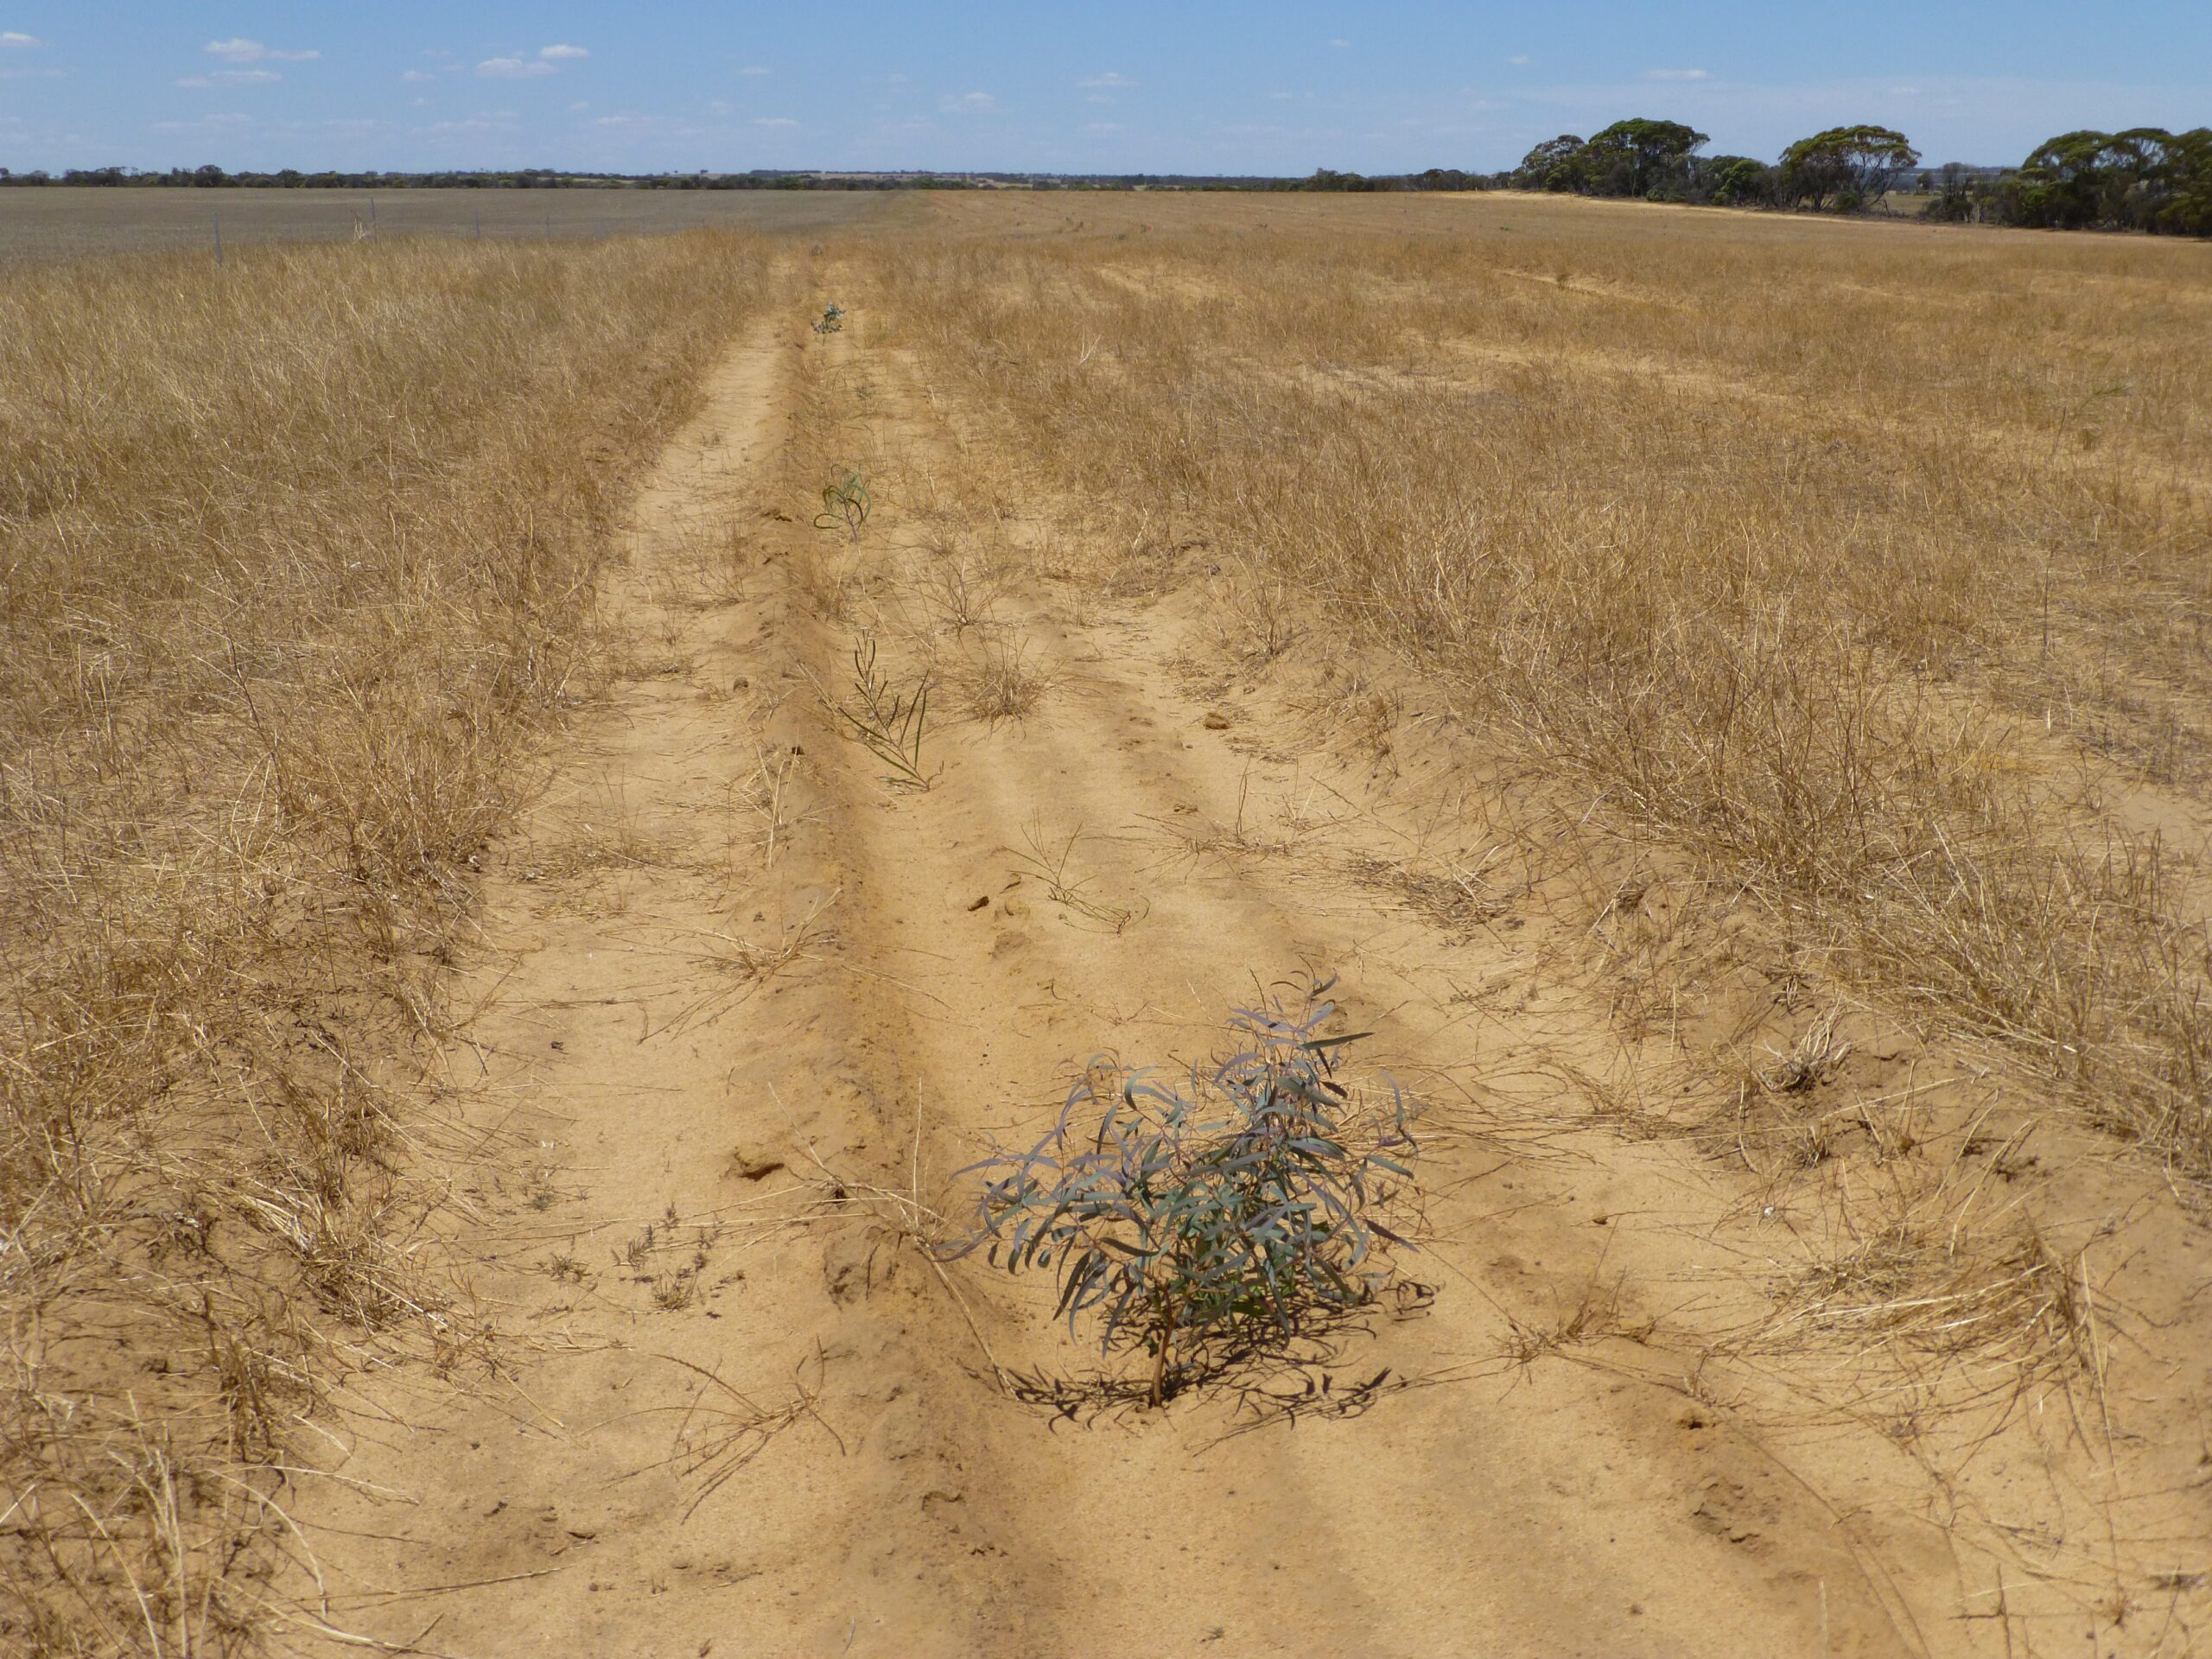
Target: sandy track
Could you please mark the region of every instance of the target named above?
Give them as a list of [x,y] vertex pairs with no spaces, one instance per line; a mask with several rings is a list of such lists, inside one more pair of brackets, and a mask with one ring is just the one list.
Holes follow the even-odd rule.
[[[1376,781],[1300,747],[1289,710],[1186,671],[1206,623],[1187,600],[1128,615],[1061,613],[1050,594],[1008,587],[989,626],[1048,675],[1039,706],[1022,721],[957,720],[957,683],[978,639],[945,632],[918,596],[930,563],[886,487],[844,594],[822,603],[820,537],[773,514],[791,343],[764,334],[715,372],[708,410],[671,448],[637,504],[635,553],[608,603],[632,671],[571,736],[554,789],[487,892],[485,948],[465,982],[483,1011],[448,1063],[461,1109],[496,1141],[448,1224],[502,1339],[489,1377],[479,1355],[358,1380],[340,1479],[309,1482],[298,1512],[324,1580],[312,1617],[401,1649],[459,1654],[1886,1654],[1970,1649],[1917,1620],[1958,1596],[1941,1541],[1824,1498],[1823,1467],[1860,1472],[1895,1454],[1866,1430],[1783,1449],[1699,1390],[1694,1361],[1655,1332],[1706,1266],[1678,1224],[1728,1201],[1677,1147],[1556,1128],[1571,1082],[1639,1063],[1511,909],[1452,925],[1353,872],[1411,871],[1440,836],[1466,855],[1445,778]],[[960,1262],[942,1276],[901,1234],[906,1205],[957,1205],[948,1176],[994,1140],[1033,1141],[1091,1055],[1188,1061],[1216,1048],[1225,1009],[1300,969],[1334,969],[1373,1057],[1431,1103],[1422,1166],[1434,1237],[1408,1265],[1435,1300],[1271,1381],[1277,1401],[1197,1393],[1156,1414],[1063,1414],[1006,1396],[994,1365],[1077,1376],[1096,1357],[1049,1323],[1050,1289]],[[828,715],[864,627],[897,673],[933,653],[947,681],[929,791],[896,794]],[[893,366],[871,388],[896,480],[940,463],[922,401]],[[1088,909],[1054,902],[1022,851],[1068,839]],[[773,859],[745,779],[776,796]],[[1516,1364],[1535,1338],[1583,1363]]]
[[[804,1133],[830,1159],[858,1149],[871,1122],[870,1046],[836,986],[802,963],[764,987],[748,969],[747,946],[813,939],[837,921],[836,844],[780,848],[768,882],[734,789],[767,757],[771,777],[787,771],[764,723],[789,685],[758,678],[780,652],[760,639],[760,614],[698,602],[698,567],[758,512],[749,489],[772,454],[779,341],[753,340],[715,372],[707,409],[664,456],[635,507],[635,552],[608,599],[626,672],[611,696],[571,733],[552,791],[487,892],[484,948],[461,992],[482,1009],[448,1068],[462,1108],[491,1141],[490,1156],[453,1211],[454,1243],[503,1339],[490,1376],[466,1352],[448,1368],[358,1379],[338,1479],[308,1484],[299,1513],[323,1578],[302,1618],[424,1652],[628,1654],[835,1651],[861,1608],[900,1629],[940,1628],[956,1652],[963,1620],[943,1550],[887,1550],[885,1459],[861,1457],[852,1424],[806,1402],[854,1366],[915,1386],[933,1362],[844,1286],[867,1256],[838,1226],[795,1224],[810,1202],[788,1173],[733,1162],[740,1141],[791,1158]],[[779,1456],[683,1522],[702,1486],[744,1457],[756,1426],[779,1439]],[[786,805],[804,819],[804,785],[787,779]],[[811,1440],[801,1468],[780,1459]]]

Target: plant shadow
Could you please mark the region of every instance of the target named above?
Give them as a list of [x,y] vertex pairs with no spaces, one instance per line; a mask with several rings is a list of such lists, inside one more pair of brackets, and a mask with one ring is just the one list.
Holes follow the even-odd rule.
[[1125,1347],[1147,1363],[1127,1370],[1008,1370],[1007,1389],[1015,1401],[1051,1414],[1055,1429],[1063,1421],[1089,1427],[1107,1418],[1119,1422],[1191,1396],[1211,1396],[1229,1402],[1236,1423],[1228,1434],[1298,1418],[1340,1419],[1361,1415],[1384,1395],[1414,1386],[1421,1380],[1387,1364],[1349,1364],[1351,1348],[1374,1335],[1377,1319],[1394,1323],[1425,1317],[1434,1301],[1434,1287],[1401,1277],[1364,1304],[1345,1308],[1316,1300],[1294,1312],[1287,1330],[1244,1326],[1188,1347],[1166,1369],[1157,1408],[1152,1403],[1153,1379],[1144,1344],[1134,1339]]

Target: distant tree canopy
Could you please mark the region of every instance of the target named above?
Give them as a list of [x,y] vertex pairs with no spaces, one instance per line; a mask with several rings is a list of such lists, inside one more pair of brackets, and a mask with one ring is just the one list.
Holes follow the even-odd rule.
[[1459,169],[1430,168],[1421,173],[1370,176],[1320,168],[1304,180],[1270,182],[1267,188],[1314,192],[1354,193],[1484,190],[1496,188],[1497,181],[1491,175],[1469,173]]
[[1593,135],[1583,149],[1582,164],[1587,176],[1597,182],[1599,194],[1648,198],[1672,195],[1678,199],[1687,193],[1689,161],[1696,150],[1710,141],[1707,137],[1681,123],[1639,118],[1619,121]]
[[1749,156],[1723,156],[1699,160],[1696,177],[1704,198],[1717,205],[1745,207],[1770,205],[1777,199],[1779,169]]
[[[1746,156],[1700,156],[1707,137],[1682,123],[1638,118],[1613,124],[1586,139],[1568,132],[1537,143],[1498,182],[1522,189],[1740,207],[1857,212],[1878,208],[1920,168],[1922,155],[1902,131],[1870,123],[1833,127],[1789,144],[1773,165]],[[1924,216],[1933,222],[1979,222],[2031,227],[2132,229],[2161,233],[2212,236],[2212,127],[2176,134],[2152,127],[2113,133],[2083,130],[2063,134],[2037,147],[2017,168],[1971,168],[1955,162],[1916,175]]]
[[1878,205],[1920,162],[1920,155],[1900,132],[1874,124],[1833,128],[1794,143],[1782,155],[1779,186],[1783,199],[1794,205],[1803,204],[1816,211],[1839,200],[1853,207]]
[[1980,216],[1976,180],[1971,169],[1958,162],[1948,162],[1935,171],[1923,173],[1919,181],[1922,192],[1929,198],[1923,208],[1923,218],[1938,222],[1953,223],[1973,221]]
[[1637,118],[1615,123],[1586,139],[1567,133],[1532,148],[1511,177],[1523,188],[1599,195],[1687,200],[1692,194],[1692,162],[1695,150],[1709,141],[1707,136],[1677,122]]
[[1535,145],[1523,158],[1515,175],[1522,187],[1554,192],[1578,191],[1585,188],[1581,159],[1587,142],[1578,135],[1565,134]]
[[1996,194],[1996,219],[2036,228],[2128,228],[2176,234],[2212,235],[2212,129],[2200,128],[2177,135],[2152,127],[2112,134],[2084,130],[2061,135],[2039,146]]

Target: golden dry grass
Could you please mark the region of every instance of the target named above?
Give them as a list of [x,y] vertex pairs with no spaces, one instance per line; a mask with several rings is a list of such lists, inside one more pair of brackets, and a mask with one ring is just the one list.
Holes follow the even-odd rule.
[[988,418],[1016,467],[1063,490],[1121,556],[1109,583],[1207,548],[1251,618],[1246,653],[1293,648],[1289,608],[1319,615],[1330,637],[1388,647],[1438,679],[1459,715],[1522,759],[1580,779],[1628,830],[1697,850],[1732,890],[1764,893],[1787,934],[1850,984],[2032,1059],[2102,1122],[2196,1173],[2212,1167],[2212,979],[2201,900],[2167,842],[2212,779],[2212,515],[2200,467],[2212,438],[2212,360],[2175,346],[2212,316],[2212,276],[2192,250],[2109,238],[1965,234],[1489,197],[1396,203],[1144,199],[952,205],[939,234],[887,244],[877,295],[892,329]]
[[[2157,818],[2185,830],[2203,801],[2188,771],[2160,765],[2117,695],[2158,690],[2187,721],[2206,712],[2183,631],[2202,620],[2202,514],[2156,460],[2091,476],[2082,442],[2021,455],[1999,404],[1927,405],[1948,456],[1893,440],[1882,407],[1851,413],[1849,373],[1750,382],[1736,410],[1681,343],[1617,362],[1592,345],[1582,306],[1633,296],[1482,270],[1498,216],[1535,213],[1558,249],[1611,248],[1620,280],[1705,289],[1705,264],[1733,259],[1769,330],[1817,326],[1760,298],[1795,288],[1804,305],[1936,246],[1986,259],[1986,283],[2037,283],[2051,238],[1942,238],[1896,226],[1887,252],[1825,225],[1507,201],[1291,204],[1255,203],[1006,200],[938,204],[936,232],[836,250],[851,321],[836,349],[795,359],[804,408],[791,496],[864,465],[880,511],[857,550],[825,530],[794,582],[824,618],[868,617],[924,661],[953,657],[970,610],[935,591],[947,564],[991,576],[1002,628],[1037,628],[1067,677],[1036,722],[1048,734],[1118,672],[1178,686],[1171,719],[1082,755],[1228,782],[1235,811],[1143,817],[1141,880],[1185,927],[1204,903],[1167,876],[1198,870],[1245,893],[1304,878],[1283,912],[1310,918],[1350,880],[1458,937],[1439,966],[1486,1128],[1607,1143],[1596,1161],[1649,1157],[1708,1180],[1718,1212],[1629,1211],[1586,1294],[1554,1268],[1503,1355],[1658,1373],[1696,1403],[1770,1428],[1842,1514],[1945,1506],[1942,1547],[1980,1565],[2021,1537],[2099,1537],[2113,1608],[2157,1590],[2158,1539],[2192,1523],[2142,1519],[2174,1477],[2153,1446],[2191,1446],[2193,1396],[2138,1377],[2190,1375],[2203,1342],[2172,1300],[2188,1255],[2140,1217],[2202,1212],[2205,1186],[2153,1166],[2202,1170],[2191,1063],[2201,870],[2160,847],[2155,878],[2082,873],[2105,848],[2148,854]],[[1917,515],[2002,485],[2077,516],[2071,542]],[[1325,807],[1247,802],[1238,772],[1312,766]],[[1062,824],[1030,830],[1022,874],[1054,902]],[[1344,853],[1369,810],[1404,813],[1392,857]],[[2050,611],[2010,590],[2015,560],[2066,583]],[[1359,939],[1361,969],[1406,969],[1401,934]],[[2142,422],[2191,453],[2190,410],[2158,405]],[[1991,998],[2050,992],[2035,1027],[1992,1014]],[[1637,1236],[1660,1213],[1683,1254],[1663,1268]],[[1902,322],[1853,310],[1877,352],[1902,349]],[[1439,1244],[1495,1249],[1510,1209]],[[2066,1104],[2140,1138],[2149,1160],[2083,1128]],[[2017,1590],[1985,1643],[2018,1643],[2027,1597]],[[1516,1105],[1511,1071],[1526,1063],[1558,1084]],[[1190,760],[1201,718],[1240,759]],[[2155,319],[2129,347],[2147,372],[2164,372]],[[2135,619],[2157,611],[2179,642],[2145,650]],[[2191,1616],[2139,1633],[2161,1652]],[[956,752],[944,792],[975,787]],[[1989,378],[2042,372],[2028,352]],[[994,733],[995,759],[1032,734]],[[2113,1360],[2139,1341],[2149,1371]]]
[[39,1652],[222,1651],[253,1624],[257,1553],[283,1535],[283,1464],[315,1456],[302,1432],[317,1390],[378,1333],[451,1351],[467,1331],[436,1311],[404,1154],[427,1121],[394,1109],[411,1040],[440,1027],[437,976],[466,918],[478,854],[518,802],[531,734],[558,716],[583,671],[590,600],[629,467],[685,409],[697,375],[759,292],[765,256],[749,241],[706,236],[547,249],[469,244],[251,250],[220,270],[182,257],[15,273],[0,279],[0,1313],[9,1337],[0,1411],[0,1648]]
[[[1832,1012],[1743,1062],[1737,1154],[1777,1186],[1855,1132],[1818,1091],[1848,1055],[1833,1013],[1847,997],[1889,1006],[2039,1070],[2087,1114],[2194,1177],[2212,1168],[2212,1007],[2203,876],[2165,837],[2212,820],[2211,362],[2174,347],[2212,318],[2212,278],[2189,249],[1498,198],[1378,201],[1134,197],[950,201],[832,256],[861,326],[794,366],[785,495],[880,475],[874,354],[899,355],[960,465],[912,473],[918,520],[959,531],[899,577],[855,518],[830,518],[791,579],[853,656],[849,682],[815,689],[887,790],[922,793],[944,764],[931,684],[986,734],[1078,701],[1084,685],[999,615],[1019,546],[1109,594],[1202,589],[1201,680],[1296,670],[1341,736],[1410,753],[1440,709],[1616,841],[1581,881],[1624,1031],[1675,1017],[1662,958],[1702,932],[1695,893],[1758,898],[1770,957],[1821,984]],[[770,274],[761,247],[704,237],[553,249],[368,245],[0,277],[0,1302],[10,1334],[0,1411],[0,1643],[48,1652],[219,1651],[251,1639],[260,1562],[287,1542],[285,1465],[310,1461],[318,1393],[383,1344],[472,1363],[478,1329],[439,1298],[425,1185],[460,1162],[412,1074],[448,1028],[439,987],[470,915],[473,868],[528,791],[533,739],[594,678],[590,602],[630,465],[671,425]],[[2087,1262],[1987,1197],[2031,1125],[1980,1165],[1975,1119],[1941,1166],[1836,1196],[1826,1236],[1734,1349],[1883,1356],[1935,1376],[1961,1353],[2006,1402],[2097,1352]],[[1500,866],[1352,866],[1448,927],[1477,929],[1544,880],[1532,839]],[[764,747],[727,803],[731,863],[769,868],[810,807],[789,749]],[[1082,829],[1035,818],[1008,856],[1064,911],[1116,934],[1142,913],[1088,894]],[[741,990],[807,956],[826,898],[792,927],[719,932],[699,962]],[[547,859],[613,869],[649,857],[617,800]],[[1909,1083],[1899,1114],[1854,1100],[1878,1169],[1916,1134]],[[734,540],[701,537],[693,607],[730,602]],[[1262,851],[1239,800],[1235,829],[1169,826],[1182,847]],[[1542,1345],[1583,1341],[1609,1317],[1594,1293]],[[1649,866],[1704,878],[1647,901]],[[679,1273],[652,1293],[672,1313],[696,1288]],[[1670,1128],[1624,1096],[1620,1125]]]
[[424,238],[556,241],[698,231],[816,233],[912,211],[905,199],[886,192],[689,191],[488,188],[174,189],[54,186],[0,190],[0,266],[172,251],[213,261],[217,218],[227,254],[255,245]]

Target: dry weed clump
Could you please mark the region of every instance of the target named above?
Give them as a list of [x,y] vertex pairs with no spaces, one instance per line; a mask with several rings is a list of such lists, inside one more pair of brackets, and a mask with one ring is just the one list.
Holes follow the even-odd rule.
[[0,1648],[54,1653],[226,1650],[254,1623],[253,1563],[282,1532],[283,1463],[323,1377],[360,1341],[426,1314],[425,1276],[404,1244],[423,1207],[401,1173],[413,1121],[391,1059],[440,1023],[436,975],[469,899],[469,870],[516,804],[518,751],[571,695],[594,578],[626,468],[680,411],[701,355],[741,316],[762,257],[747,242],[702,238],[560,247],[379,245],[248,251],[219,270],[179,258],[15,272],[0,280],[0,1303],[10,1355],[0,1409]]
[[[939,376],[992,417],[1016,465],[1081,499],[1103,543],[1203,545],[1231,580],[1226,624],[1253,655],[1298,647],[1284,593],[1436,676],[1465,716],[1601,792],[1615,820],[1693,846],[1777,898],[1845,980],[2033,1055],[2108,1125],[2197,1172],[2212,1170],[2212,950],[2159,839],[2083,782],[2082,744],[2126,750],[2131,697],[2212,711],[2212,660],[2143,620],[2183,601],[2200,614],[2212,507],[2188,462],[2212,429],[2212,366],[2176,354],[2171,311],[2101,302],[2122,295],[2202,304],[2212,282],[2169,250],[1993,238],[1949,244],[1571,210],[1519,200],[1347,207],[1243,237],[1168,202],[1141,245],[1097,237],[911,238],[884,261],[884,296]],[[2080,442],[2126,412],[2126,446]]]
[[974,717],[989,725],[1025,719],[1036,707],[1048,687],[1048,673],[1032,660],[1027,640],[984,639],[967,668],[965,688],[969,709]]
[[2115,1311],[2093,1283],[2084,1243],[2067,1249],[2004,1196],[2006,1163],[2034,1130],[2026,1121],[1995,1147],[1982,1147],[1971,1128],[1937,1163],[1886,1160],[1862,1175],[1855,1195],[1800,1190],[1794,1243],[1778,1245],[1769,1312],[1715,1347],[1713,1354],[1758,1362],[1787,1358],[1793,1387],[1827,1409],[1874,1418],[1906,1440],[1961,1415],[1982,1421],[1961,1441],[1956,1421],[1923,1450],[1935,1458],[1945,1443],[1963,1445],[2031,1401],[2036,1385],[2082,1383],[2093,1396],[2105,1388],[2105,1342]]

